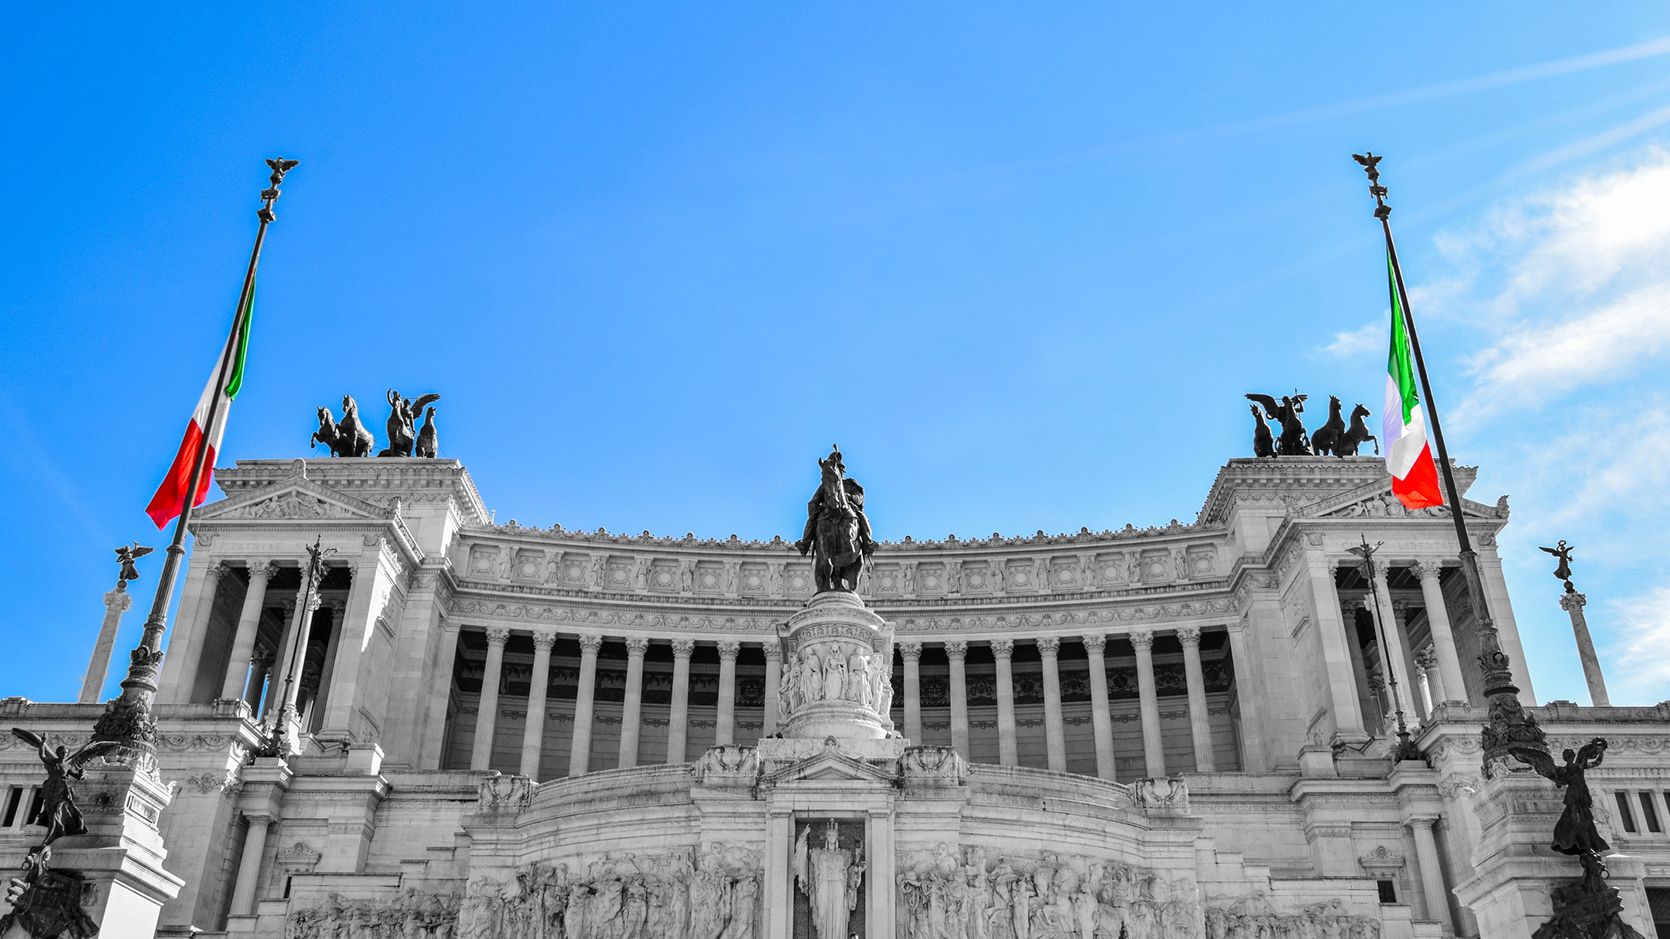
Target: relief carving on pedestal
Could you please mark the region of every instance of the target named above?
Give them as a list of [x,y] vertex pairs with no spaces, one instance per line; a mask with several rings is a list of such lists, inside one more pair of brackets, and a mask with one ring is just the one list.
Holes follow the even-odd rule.
[[342,936],[351,936],[355,939],[453,939],[458,935],[459,899],[456,895],[426,894],[410,889],[385,902],[370,900],[346,900],[333,892],[319,907],[291,911],[285,923],[284,939],[335,939]]
[[1254,894],[1211,906],[1205,912],[1205,939],[1305,939],[1316,936],[1339,937],[1343,939],[1379,939],[1382,925],[1378,919],[1350,914],[1339,900],[1313,904],[1296,913],[1279,913],[1263,894]]

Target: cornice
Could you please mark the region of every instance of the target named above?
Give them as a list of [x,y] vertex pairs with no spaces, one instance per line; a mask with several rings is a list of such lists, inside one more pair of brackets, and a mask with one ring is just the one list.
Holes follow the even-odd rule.
[[[1229,460],[1216,477],[1198,517],[1198,524],[1225,525],[1235,505],[1244,501],[1280,502],[1291,508],[1307,506],[1346,490],[1354,490],[1388,479],[1383,458],[1360,456],[1343,458],[1327,457],[1240,458]],[[1458,466],[1452,463],[1459,486],[1464,494],[1476,477],[1477,467]]]
[[[991,537],[962,539],[953,534],[942,540],[916,540],[909,535],[900,541],[880,541],[877,556],[940,552],[952,555],[986,556],[1013,552],[1015,548],[1072,553],[1095,547],[1125,544],[1130,541],[1152,541],[1154,546],[1221,538],[1225,532],[1222,526],[1178,523],[1174,518],[1169,525],[1138,528],[1128,524],[1124,529],[1093,532],[1084,527],[1077,533],[1047,534],[1041,530],[1030,536],[1003,536],[995,532]],[[549,529],[521,526],[514,519],[502,525],[472,525],[465,533],[468,537],[509,538],[538,544],[571,547],[576,551],[596,550],[600,544],[720,553],[742,551],[781,555],[786,558],[799,557],[794,545],[779,535],[768,541],[741,539],[734,535],[726,539],[698,538],[692,533],[681,537],[655,535],[646,530],[640,534],[612,533],[603,528],[593,532],[569,531],[556,524]]]
[[409,501],[445,498],[452,500],[466,525],[487,526],[491,519],[463,462],[449,459],[387,458],[366,457],[275,460],[237,460],[235,467],[215,469],[215,481],[228,497],[273,486],[300,475],[328,489],[378,504],[397,496]]

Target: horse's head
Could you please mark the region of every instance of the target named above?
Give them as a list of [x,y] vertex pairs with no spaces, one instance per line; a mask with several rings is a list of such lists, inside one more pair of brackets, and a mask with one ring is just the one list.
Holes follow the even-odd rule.
[[332,415],[329,409],[325,407],[317,407],[317,419],[322,427],[329,426],[333,421]]
[[821,459],[817,460],[821,470],[823,483],[837,483],[843,478],[842,467],[840,463],[833,459]]
[[357,404],[353,398],[348,395],[344,395],[342,401],[342,407],[345,418],[352,416],[357,412]]
[[1371,412],[1365,405],[1359,403],[1355,405],[1351,415],[1354,420],[1360,418],[1365,418],[1369,416]]
[[1342,405],[1341,400],[1336,396],[1330,394],[1330,410],[1333,414],[1337,414],[1341,411]]
[[436,411],[435,406],[428,406],[425,411],[425,419],[432,421]]

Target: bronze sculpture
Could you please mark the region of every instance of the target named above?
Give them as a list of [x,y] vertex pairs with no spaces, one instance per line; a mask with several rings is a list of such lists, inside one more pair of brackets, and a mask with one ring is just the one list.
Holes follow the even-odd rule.
[[1374,440],[1375,455],[1380,455],[1377,438],[1369,432],[1366,420],[1370,413],[1369,409],[1361,404],[1357,404],[1351,413],[1349,426],[1338,445],[1337,456],[1356,456],[1361,443],[1367,440]]
[[378,453],[378,457],[412,457],[416,434],[415,429],[416,415],[422,413],[426,407],[441,398],[440,394],[428,394],[418,397],[415,401],[403,398],[393,389],[389,389],[386,396],[392,410],[386,425],[389,446]]
[[126,583],[137,580],[139,575],[134,562],[139,558],[147,555],[153,551],[152,547],[140,546],[134,541],[130,546],[126,546],[115,549],[120,566],[119,581],[118,589],[123,589]]
[[1283,396],[1279,405],[1272,396],[1257,394],[1245,394],[1246,398],[1262,406],[1268,418],[1279,422],[1282,428],[1278,441],[1278,456],[1301,456],[1312,455],[1309,437],[1303,425],[1301,416],[1304,409],[1304,402],[1308,396],[1296,393],[1292,396]]
[[1254,444],[1255,458],[1272,458],[1276,456],[1276,451],[1273,435],[1257,403],[1249,406],[1255,420]]
[[425,411],[425,417],[423,425],[418,431],[414,445],[414,455],[420,458],[433,459],[437,457],[438,451],[438,440],[434,420],[436,408],[430,405]]
[[1311,442],[1316,455],[1342,455],[1339,451],[1340,444],[1345,434],[1346,427],[1342,414],[1342,405],[1339,397],[1330,395],[1329,417],[1323,426],[1311,434]]
[[26,824],[38,824],[48,829],[42,845],[48,845],[62,836],[84,834],[86,830],[69,781],[83,777],[83,763],[114,750],[120,745],[114,741],[95,741],[70,754],[64,745],[49,750],[43,737],[30,731],[13,727],[12,735],[38,748],[39,757],[48,775],[42,786],[38,808],[27,820]]
[[803,557],[813,551],[813,573],[818,592],[841,589],[854,591],[864,564],[877,547],[871,536],[870,524],[863,510],[864,490],[856,481],[846,478],[840,450],[835,445],[829,458],[818,460],[822,475],[820,486],[808,504],[808,518],[802,538],[795,545]]
[[1561,580],[1567,593],[1572,593],[1576,592],[1571,580],[1570,556],[1575,547],[1568,545],[1565,539],[1560,539],[1555,548],[1539,546],[1541,550],[1558,558],[1558,564],[1552,575]]
[[329,409],[321,407],[316,410],[320,428],[311,436],[310,449],[320,443],[325,443],[333,456],[354,457],[368,456],[375,444],[372,434],[364,428],[358,417],[357,402],[350,396],[344,395],[342,401],[343,417],[340,423],[334,420]]

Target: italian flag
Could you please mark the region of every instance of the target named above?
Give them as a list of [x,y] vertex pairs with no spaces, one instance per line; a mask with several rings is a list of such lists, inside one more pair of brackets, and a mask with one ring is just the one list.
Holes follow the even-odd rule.
[[1383,411],[1383,443],[1388,470],[1393,478],[1392,491],[1408,509],[1442,505],[1443,501],[1424,416],[1417,390],[1413,356],[1405,324],[1405,312],[1401,303],[1394,270],[1388,252],[1388,271],[1391,301],[1391,334],[1388,373]]
[[[254,296],[254,285],[252,280],[249,293],[235,321],[234,328],[201,396],[172,465],[145,511],[160,529],[183,512],[192,473],[201,452],[206,446],[207,452],[193,505],[202,505],[212,481],[213,464],[224,435],[230,404],[241,388],[244,377]],[[227,376],[224,386],[219,382],[229,356],[232,362],[223,372]],[[209,420],[211,409],[214,413],[212,427]]]

